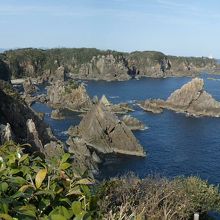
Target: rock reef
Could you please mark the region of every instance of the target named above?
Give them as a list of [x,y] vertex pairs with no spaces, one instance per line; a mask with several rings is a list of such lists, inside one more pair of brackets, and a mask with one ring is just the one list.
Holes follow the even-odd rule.
[[173,111],[185,113],[188,115],[197,116],[203,116],[220,117],[220,102],[216,101],[211,95],[204,90],[204,83],[203,79],[198,78],[194,78],[189,82],[184,85],[179,89],[175,91],[170,95],[166,101],[158,99],[152,100],[148,100],[139,103],[139,106],[145,110],[155,113],[161,113],[165,109],[173,110]]
[[89,97],[85,88],[82,84],[78,84],[74,82],[73,81],[69,82],[56,81],[55,83],[48,87],[47,93],[49,101],[49,105],[55,108],[65,108],[74,111],[84,112],[91,108],[92,103]]
[[142,147],[138,142],[131,131],[123,122],[119,120],[117,116],[110,112],[102,103],[98,103],[97,105],[93,106],[91,110],[84,116],[80,123],[77,127],[75,131],[76,136],[84,141],[88,147],[95,149],[95,150],[104,154],[113,153],[118,153],[127,155],[146,156]]

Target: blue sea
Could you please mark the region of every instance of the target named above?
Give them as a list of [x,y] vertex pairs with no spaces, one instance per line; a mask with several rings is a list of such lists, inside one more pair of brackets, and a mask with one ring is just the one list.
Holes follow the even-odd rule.
[[[180,77],[178,78],[146,78],[121,82],[91,81],[84,81],[88,92],[91,97],[96,95],[100,97],[104,94],[112,103],[129,102],[135,110],[131,114],[143,122],[148,129],[141,131],[135,131],[134,134],[142,145],[147,153],[147,158],[125,157],[120,157],[112,158],[102,166],[100,176],[105,177],[103,178],[124,174],[131,171],[140,176],[143,177],[149,174],[157,174],[168,177],[196,175],[214,184],[220,184],[220,118],[201,117],[197,118],[193,117],[188,117],[183,114],[173,112],[167,110],[160,114],[153,114],[144,111],[135,105],[135,101],[153,98],[161,98],[166,99],[172,92],[191,80],[189,77]],[[43,104],[37,103],[32,106],[35,110],[46,113],[45,120],[52,128],[56,136],[64,141],[67,139],[67,130],[69,126],[79,124],[81,119],[79,115],[74,114],[63,120],[54,120],[50,118],[51,108]],[[220,76],[215,76],[205,73],[200,75],[205,80],[205,90],[209,92],[215,99],[220,100]],[[211,77],[218,80],[212,80]]]

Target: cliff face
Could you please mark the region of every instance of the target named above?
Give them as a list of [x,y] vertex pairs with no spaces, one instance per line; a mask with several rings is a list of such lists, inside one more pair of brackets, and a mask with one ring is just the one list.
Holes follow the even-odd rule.
[[18,143],[31,143],[33,148],[40,151],[44,150],[46,149],[41,148],[52,141],[57,141],[57,139],[53,136],[51,131],[49,127],[44,123],[32,109],[27,106],[27,105],[13,89],[10,84],[0,80],[0,137],[1,135],[0,143],[6,140],[11,139]]
[[9,81],[10,81],[11,75],[11,73],[8,65],[4,61],[0,59],[0,80]]
[[148,51],[140,52],[124,53],[113,51],[104,51],[91,48],[67,49],[69,48],[53,49],[45,50],[28,48],[30,49],[23,49],[7,51],[0,55],[4,61],[8,65],[13,78],[32,77],[39,77],[43,80],[47,80],[51,81],[58,76],[62,68],[62,76],[64,74],[73,78],[85,79],[108,80],[126,80],[137,76],[160,77],[172,76],[193,75],[202,71],[205,70],[213,72],[217,68],[217,63],[214,59],[190,57],[183,57],[167,56],[160,52]]

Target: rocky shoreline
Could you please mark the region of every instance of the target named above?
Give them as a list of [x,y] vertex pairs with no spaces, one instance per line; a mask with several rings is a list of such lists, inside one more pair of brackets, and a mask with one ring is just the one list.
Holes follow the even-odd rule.
[[65,48],[44,50],[40,49],[27,48],[25,49],[10,50],[0,54],[0,76],[2,71],[7,72],[13,79],[30,77],[35,78],[37,83],[47,82],[51,83],[57,80],[63,81],[67,78],[89,80],[93,80],[122,81],[134,78],[151,77],[157,78],[162,77],[187,76],[195,76],[204,71],[211,73],[219,72],[219,65],[217,60],[204,57],[180,57],[167,55],[160,52],[152,51],[145,51],[141,52],[137,51],[129,53],[118,52],[109,50],[105,51],[89,48]]

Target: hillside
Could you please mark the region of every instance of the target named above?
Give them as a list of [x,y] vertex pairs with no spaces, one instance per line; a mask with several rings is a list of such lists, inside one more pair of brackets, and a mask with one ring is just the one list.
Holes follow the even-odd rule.
[[181,76],[190,76],[203,71],[214,72],[218,66],[217,60],[203,57],[186,57],[168,56],[160,52],[150,51],[145,51],[141,52],[137,51],[129,53],[120,52],[108,50],[104,51],[93,48],[60,48],[44,50],[42,49],[26,48],[22,49],[10,50],[0,54],[0,59],[4,61],[9,67],[12,77],[12,78],[33,77],[37,77],[45,75],[53,75],[58,68],[58,67],[63,66],[66,74],[72,78],[104,80],[126,80],[135,77],[143,77],[141,76],[154,77]]

